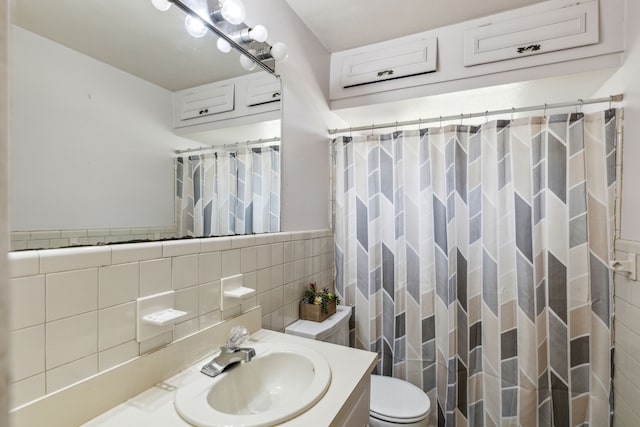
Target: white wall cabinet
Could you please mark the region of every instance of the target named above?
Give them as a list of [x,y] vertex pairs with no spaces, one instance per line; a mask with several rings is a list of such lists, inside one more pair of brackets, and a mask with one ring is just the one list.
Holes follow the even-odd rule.
[[230,83],[221,84],[215,83],[208,85],[185,90],[178,93],[175,98],[176,107],[180,123],[188,120],[234,110],[234,84]]
[[[624,47],[625,0],[549,0],[525,7],[393,40],[333,53],[331,57],[330,86],[330,106],[332,110],[345,109],[510,83],[534,80],[587,71],[619,67],[622,63]],[[421,58],[413,48],[430,40],[437,41],[437,56],[433,48],[426,47],[427,56]],[[394,60],[404,71],[387,75],[384,71]],[[425,67],[429,64],[432,68],[419,68],[420,59]]]
[[280,101],[281,97],[281,85],[279,80],[270,74],[262,73],[261,74],[248,80],[246,95],[246,105],[250,107]]
[[345,88],[422,74],[436,71],[437,55],[437,38],[424,38],[414,41],[393,43],[378,49],[366,49],[349,53],[342,58],[342,65],[341,86]]
[[469,66],[561,50],[598,43],[599,37],[598,0],[594,0],[589,2],[570,5],[556,10],[524,16],[471,29],[464,31],[464,65]]
[[201,131],[264,121],[279,119],[280,111],[281,85],[279,79],[264,72],[259,72],[183,90],[173,93],[174,115],[174,126],[177,134],[186,134],[196,131]]

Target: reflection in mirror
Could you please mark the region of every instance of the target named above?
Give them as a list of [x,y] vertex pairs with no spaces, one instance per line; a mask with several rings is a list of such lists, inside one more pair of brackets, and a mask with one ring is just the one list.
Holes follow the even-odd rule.
[[[240,64],[240,55],[234,51],[223,55],[216,47],[217,38],[209,33],[201,38],[192,38],[184,28],[185,14],[176,8],[161,13],[148,1],[112,0],[105,2],[78,0],[16,0],[12,15],[10,88],[11,92],[11,208],[12,250],[17,250],[208,235],[278,231],[279,185],[279,143],[263,141],[280,137],[280,81],[264,71],[248,73]],[[234,178],[225,183],[226,206],[208,204],[200,196],[211,195],[214,177],[193,188],[193,195],[177,192],[186,179],[193,181],[196,173],[209,178],[212,171],[221,169]],[[255,169],[259,165],[274,172],[257,180]],[[179,150],[190,150],[213,145],[216,149],[175,153]],[[230,209],[235,206],[235,226],[230,228]],[[260,197],[248,200],[248,194],[257,191],[260,182]],[[225,208],[227,213],[224,223],[218,216]],[[200,215],[190,228],[187,222],[196,215]],[[229,160],[215,162],[214,170],[210,158]],[[185,169],[177,168],[181,157]],[[200,157],[202,169],[194,164]],[[255,228],[249,221],[260,222]]]

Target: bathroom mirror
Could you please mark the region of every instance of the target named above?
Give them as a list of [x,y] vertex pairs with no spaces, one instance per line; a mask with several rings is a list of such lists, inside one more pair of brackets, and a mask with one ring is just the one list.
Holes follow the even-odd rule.
[[216,47],[217,37],[209,32],[200,38],[191,37],[185,27],[185,14],[175,6],[164,12],[157,10],[149,0],[15,0],[12,4],[10,75],[11,165],[11,248],[15,250],[176,238],[176,150],[187,150],[212,144],[224,147],[228,151],[249,141],[280,139],[280,101],[259,104],[250,111],[235,115],[246,100],[236,95],[230,112],[210,115],[210,119],[174,124],[174,93],[210,83],[271,75],[257,68],[249,72],[241,66],[239,52],[222,53]]

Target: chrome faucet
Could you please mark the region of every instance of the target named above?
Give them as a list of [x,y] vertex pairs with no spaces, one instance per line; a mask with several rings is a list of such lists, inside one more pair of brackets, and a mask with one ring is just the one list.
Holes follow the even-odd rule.
[[222,373],[228,367],[238,362],[250,362],[255,355],[255,349],[246,347],[239,347],[240,344],[245,341],[248,335],[248,330],[242,326],[236,326],[231,330],[225,346],[220,347],[220,353],[208,363],[202,367],[201,372],[209,376],[214,377]]

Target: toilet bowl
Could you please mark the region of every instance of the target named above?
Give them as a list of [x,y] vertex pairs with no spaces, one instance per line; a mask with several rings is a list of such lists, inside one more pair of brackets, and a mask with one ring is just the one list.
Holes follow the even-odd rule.
[[[418,427],[427,426],[427,420],[430,409],[430,402],[428,396],[419,388],[408,382],[395,378],[376,375],[371,375],[370,419],[368,424],[372,427],[390,427],[394,426],[411,427]],[[348,345],[349,337],[349,319],[351,315],[351,307],[343,306],[338,306],[336,313],[322,322],[316,322],[304,320],[299,320],[285,328],[285,333],[341,345]]]
[[430,402],[428,397],[421,389],[410,383],[396,378],[376,375],[371,375],[370,417],[369,426],[374,427],[408,426],[426,427],[430,408]]

